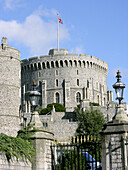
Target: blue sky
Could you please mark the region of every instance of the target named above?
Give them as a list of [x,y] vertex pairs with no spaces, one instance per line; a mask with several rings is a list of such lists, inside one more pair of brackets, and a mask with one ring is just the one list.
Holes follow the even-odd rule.
[[116,81],[115,77],[118,69],[121,71],[122,77],[122,82],[126,84],[124,99],[128,104],[128,58],[127,60],[128,54],[128,0],[61,0],[0,0],[0,40],[5,35],[8,39],[8,44],[17,48],[21,51],[21,59],[47,54],[50,48],[57,48],[57,13],[59,13],[60,17],[63,21],[63,25],[60,25],[60,48],[68,49],[72,53],[79,53],[92,55],[105,61],[108,63],[108,89],[113,90],[112,86]]

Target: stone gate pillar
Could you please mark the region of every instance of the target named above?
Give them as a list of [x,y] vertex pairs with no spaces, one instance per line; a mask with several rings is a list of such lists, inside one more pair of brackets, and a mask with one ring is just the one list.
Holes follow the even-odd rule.
[[102,147],[102,169],[105,170],[126,170],[128,165],[127,164],[127,156],[126,147],[124,144],[122,139],[125,139],[127,131],[128,131],[128,118],[124,110],[124,106],[121,104],[120,103],[117,107],[117,112],[112,121],[108,122],[105,126],[104,124],[104,128],[101,133]]
[[31,124],[35,124],[35,128],[38,129],[39,129],[39,131],[35,133],[35,135],[31,138],[33,142],[34,147],[36,148],[36,152],[35,157],[32,164],[32,170],[51,170],[51,149],[50,147],[53,141],[53,133],[49,132],[48,128],[46,127],[45,129],[42,125],[42,121],[41,123],[38,113],[39,112],[33,112],[32,115],[32,120]]

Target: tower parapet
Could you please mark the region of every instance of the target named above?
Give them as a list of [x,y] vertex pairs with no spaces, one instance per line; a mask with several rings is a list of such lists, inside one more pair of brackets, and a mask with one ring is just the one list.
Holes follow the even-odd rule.
[[21,95],[20,94],[20,82],[21,78],[20,65],[20,52],[16,49],[12,47],[8,46],[6,37],[3,37],[2,42],[2,43],[0,46],[0,132],[7,134],[7,135],[16,136],[17,132],[19,129],[19,115]]
[[59,49],[52,49],[49,51],[49,55],[59,55],[63,54],[64,55],[68,54],[68,50],[66,49],[60,49],[60,51],[57,50]]

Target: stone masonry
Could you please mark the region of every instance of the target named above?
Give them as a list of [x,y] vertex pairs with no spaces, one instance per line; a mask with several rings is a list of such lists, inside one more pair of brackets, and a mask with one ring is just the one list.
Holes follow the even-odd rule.
[[7,42],[7,38],[3,37],[2,42],[2,43],[0,46],[0,132],[7,134],[7,135],[16,136],[17,132],[19,129],[19,114],[21,95],[20,90],[21,92],[20,84],[21,78],[20,73],[21,75],[20,68],[20,52],[16,49],[12,47],[8,46]]
[[[40,115],[40,119],[42,123],[42,126],[50,131],[54,134],[54,139],[59,140],[70,139],[70,137],[75,136],[75,133],[78,126],[77,122],[71,121],[72,118],[70,119],[65,118],[65,114],[67,113],[63,112],[56,112],[52,111],[50,115]],[[27,124],[30,122],[31,118],[31,117],[30,113],[25,113],[24,115],[27,119],[26,125]]]
[[[20,114],[19,116],[20,111],[21,91],[20,85],[21,79],[20,52],[16,49],[12,47],[8,46],[6,37],[3,37],[2,42],[0,46],[0,133],[3,133],[10,136],[14,136],[14,138],[17,134],[17,132],[20,128],[19,123],[20,125],[20,118],[19,120]],[[14,158],[9,162],[8,162],[5,156],[1,151],[0,154],[0,169],[3,170],[15,170],[13,169],[20,170],[31,170],[31,163],[26,161],[21,160],[17,161],[18,160]]]

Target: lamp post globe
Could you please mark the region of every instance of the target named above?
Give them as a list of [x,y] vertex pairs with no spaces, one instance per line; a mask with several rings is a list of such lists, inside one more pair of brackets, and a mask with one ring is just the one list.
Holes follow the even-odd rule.
[[122,83],[120,79],[121,79],[122,76],[120,75],[120,71],[118,70],[116,78],[117,78],[117,82],[113,85],[113,87],[115,90],[116,96],[116,100],[119,100],[119,104],[121,104],[121,102],[123,99],[123,94],[125,86],[126,85]]
[[33,80],[32,91],[30,91],[29,96],[30,98],[30,102],[32,107],[30,108],[32,108],[32,112],[35,111],[35,110],[39,103],[40,95],[41,97],[40,91],[39,93],[36,89],[36,82],[34,81]]

